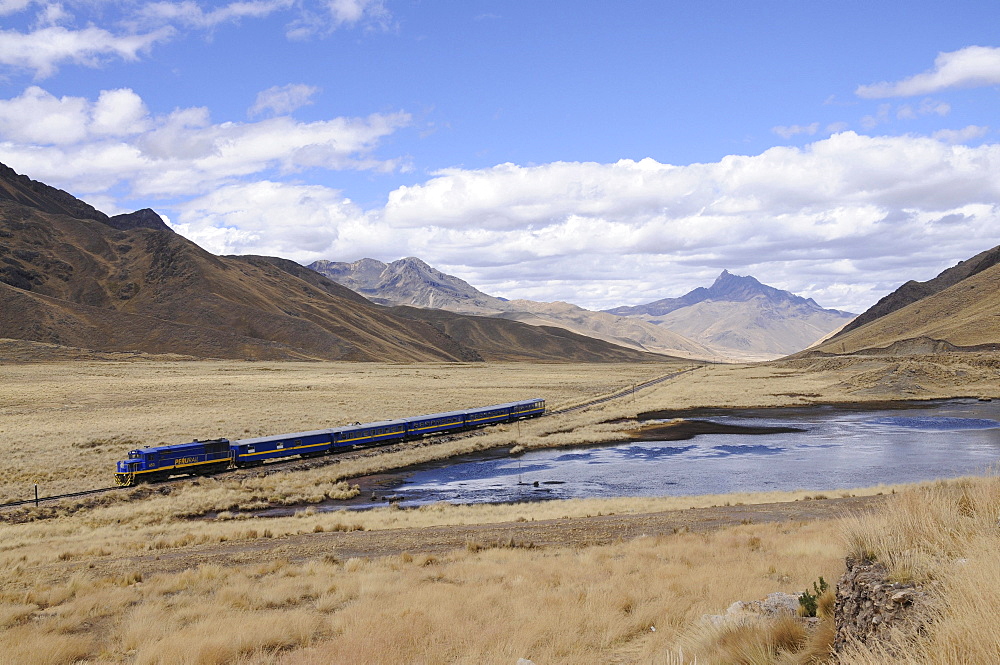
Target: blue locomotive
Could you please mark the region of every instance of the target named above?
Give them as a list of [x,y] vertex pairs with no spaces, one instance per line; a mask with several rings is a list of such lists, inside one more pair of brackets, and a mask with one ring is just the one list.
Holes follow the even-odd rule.
[[173,475],[206,475],[232,468],[243,468],[262,464],[267,460],[294,456],[311,457],[360,446],[387,444],[452,431],[461,431],[489,425],[540,416],[545,413],[545,400],[538,398],[492,406],[326,429],[230,441],[224,438],[180,444],[136,449],[129,453],[128,459],[117,462],[115,481],[118,486],[127,487],[137,483],[163,480]]

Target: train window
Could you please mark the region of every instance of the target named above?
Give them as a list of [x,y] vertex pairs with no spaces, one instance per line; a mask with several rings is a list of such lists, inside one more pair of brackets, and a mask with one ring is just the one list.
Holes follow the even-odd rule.
[[297,446],[301,446],[302,444],[301,440],[295,440],[295,445]]

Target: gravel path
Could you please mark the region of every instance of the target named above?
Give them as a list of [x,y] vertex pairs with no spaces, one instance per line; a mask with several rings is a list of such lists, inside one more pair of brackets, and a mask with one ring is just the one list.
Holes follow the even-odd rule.
[[630,515],[611,515],[522,522],[470,525],[458,525],[367,531],[310,533],[283,537],[219,543],[143,553],[132,556],[90,560],[95,572],[111,575],[136,572],[147,575],[163,572],[176,572],[202,564],[243,565],[281,559],[298,562],[330,556],[343,560],[354,557],[375,558],[409,553],[439,554],[472,546],[512,545],[521,547],[588,546],[631,540],[643,536],[669,535],[684,530],[696,532],[749,523],[798,522],[839,518],[847,514],[870,511],[885,499],[882,495],[737,506],[723,506]]

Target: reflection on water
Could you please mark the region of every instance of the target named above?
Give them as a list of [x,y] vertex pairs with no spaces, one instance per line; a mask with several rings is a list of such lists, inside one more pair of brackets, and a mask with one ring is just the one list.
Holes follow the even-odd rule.
[[712,412],[708,419],[718,423],[749,426],[792,426],[806,431],[763,435],[729,434],[704,434],[683,442],[644,442],[575,449],[530,451],[519,457],[466,462],[414,472],[394,491],[405,506],[440,501],[468,503],[525,501],[552,498],[682,495],[800,489],[824,490],[910,482],[985,472],[1000,456],[1000,402],[953,400],[903,410],[850,411],[827,407]]

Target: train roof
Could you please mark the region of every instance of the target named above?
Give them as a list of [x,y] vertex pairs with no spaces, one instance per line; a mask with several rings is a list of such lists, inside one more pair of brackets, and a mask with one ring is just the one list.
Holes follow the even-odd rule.
[[465,411],[476,411],[474,412],[485,411],[500,408],[506,408],[539,402],[545,400],[542,398],[532,398],[534,399],[523,400],[512,402],[468,409]]
[[341,431],[359,429],[364,429],[397,425],[401,425],[405,426],[409,419],[392,419],[394,420],[389,420],[356,424],[350,424],[334,428],[331,429],[334,431]]
[[301,438],[318,435],[327,434],[335,430],[327,429],[316,430],[292,433],[285,433],[281,434],[241,439],[234,441],[234,445],[253,444]]
[[413,421],[447,417],[451,417],[463,415],[468,411],[466,410],[454,410],[456,411],[443,412],[418,416],[409,417],[404,420],[408,421]]
[[135,449],[130,452],[136,452],[144,454],[148,454],[153,452],[170,451],[178,450],[193,446],[204,446],[205,444],[218,443],[229,444],[229,440],[224,438],[210,440],[194,440],[190,442],[179,444],[172,444],[160,446],[148,446]]

